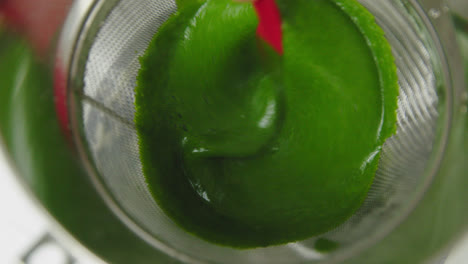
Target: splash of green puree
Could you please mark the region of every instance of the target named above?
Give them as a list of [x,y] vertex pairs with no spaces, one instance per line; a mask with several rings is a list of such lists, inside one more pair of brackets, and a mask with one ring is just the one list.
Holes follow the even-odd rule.
[[154,197],[164,211],[183,229],[213,243],[239,248],[250,248],[274,245],[305,239],[333,229],[349,218],[361,205],[373,180],[384,141],[395,132],[398,88],[396,70],[390,47],[371,14],[355,0],[277,0],[283,20],[285,54],[280,58],[256,37],[257,18],[251,5],[224,0],[183,1],[178,10],[159,30],[142,59],[136,92],[136,122],[144,174]]

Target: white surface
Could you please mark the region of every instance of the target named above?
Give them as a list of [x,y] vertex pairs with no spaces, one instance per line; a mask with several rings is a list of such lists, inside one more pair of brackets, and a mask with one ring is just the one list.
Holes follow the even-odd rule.
[[23,191],[13,177],[11,170],[4,161],[3,153],[0,149],[0,207],[4,212],[0,218],[0,263],[14,263],[18,262],[18,257],[24,253],[28,246],[32,245],[36,237],[38,240],[46,228],[46,221],[42,218],[37,210],[28,199]]
[[468,262],[468,236],[466,236],[464,240],[458,245],[453,249],[447,260],[445,264],[467,264]]
[[[0,263],[20,263],[20,259],[28,250],[35,243],[46,233],[48,227],[47,220],[42,214],[40,210],[36,208],[25,192],[15,178],[9,166],[5,161],[4,154],[0,149],[0,207],[4,212],[0,218]],[[450,254],[445,264],[468,264],[468,235]],[[33,264],[61,264],[62,257],[52,248],[44,248],[45,250],[38,253],[34,259]],[[95,264],[91,260],[79,257],[79,264]]]
[[[10,167],[6,162],[2,149],[0,147],[0,207],[3,213],[0,218],[0,264],[13,264],[20,263],[21,257],[25,255],[28,251],[48,231],[48,222],[46,218],[38,208],[37,209],[32,201],[15,178]],[[47,245],[30,259],[32,264],[63,264],[63,256],[58,248],[51,245]],[[95,262],[88,259],[81,255],[77,264],[94,264]]]

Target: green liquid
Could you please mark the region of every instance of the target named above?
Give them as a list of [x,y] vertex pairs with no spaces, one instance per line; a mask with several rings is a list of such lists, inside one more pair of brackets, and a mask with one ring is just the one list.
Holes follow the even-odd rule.
[[283,18],[284,56],[280,57],[257,38],[255,32],[258,21],[251,5],[235,3],[229,0],[209,0],[201,2],[184,1],[183,7],[168,20],[155,37],[142,60],[136,93],[136,121],[144,173],[153,195],[162,209],[185,230],[213,243],[240,248],[267,246],[300,240],[329,231],[347,220],[362,204],[375,175],[382,145],[395,131],[398,88],[396,70],[390,48],[372,15],[354,0],[291,0],[277,1]]

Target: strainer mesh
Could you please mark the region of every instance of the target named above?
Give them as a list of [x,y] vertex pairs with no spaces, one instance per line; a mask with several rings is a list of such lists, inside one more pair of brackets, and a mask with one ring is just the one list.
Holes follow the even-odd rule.
[[[104,21],[99,22],[100,28],[92,46],[85,66],[84,89],[80,91],[83,134],[97,176],[113,199],[126,215],[151,236],[173,248],[203,262],[244,263],[297,263],[306,260],[311,262],[325,259],[330,256],[314,251],[313,246],[317,238],[281,246],[241,251],[217,246],[201,240],[184,232],[163,213],[151,195],[145,182],[139,157],[138,140],[134,125],[134,89],[139,66],[139,57],[143,54],[157,30],[177,8],[173,0],[129,0],[116,2],[115,6]],[[409,206],[423,191],[422,182],[427,181],[428,176],[425,172],[433,147],[438,115],[438,98],[436,90],[436,76],[431,57],[435,54],[426,38],[426,33],[411,17],[408,7],[397,1],[379,0],[361,0],[377,18],[392,46],[398,69],[400,89],[398,116],[398,132],[384,146],[377,175],[366,200],[358,212],[340,227],[322,236],[339,243],[343,249],[355,246],[357,241],[367,241],[381,230],[388,229],[398,221]]]

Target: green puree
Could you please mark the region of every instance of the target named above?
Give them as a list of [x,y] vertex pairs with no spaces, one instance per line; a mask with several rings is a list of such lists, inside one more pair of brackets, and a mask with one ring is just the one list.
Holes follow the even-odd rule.
[[395,67],[389,46],[371,14],[355,0],[277,0],[283,20],[284,56],[279,56],[256,36],[257,17],[251,5],[224,0],[194,1],[182,1],[179,10],[161,28],[142,59],[136,94],[136,120],[143,169],[152,194],[162,209],[178,224],[187,231],[213,243],[239,248],[250,248],[280,244],[300,240],[329,231],[347,220],[361,205],[373,180],[384,141],[395,132],[398,87]]

